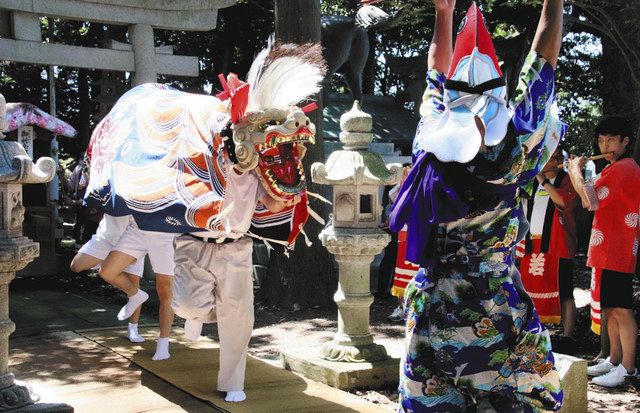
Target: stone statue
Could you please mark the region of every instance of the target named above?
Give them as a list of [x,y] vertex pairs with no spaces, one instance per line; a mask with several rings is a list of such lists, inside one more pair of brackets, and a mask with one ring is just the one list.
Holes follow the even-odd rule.
[[[370,4],[377,3],[383,0],[360,0],[362,5],[355,16],[322,16],[321,21],[323,56],[327,62],[328,70],[325,81],[329,82],[335,73],[341,72],[354,100],[362,101],[362,76],[369,52],[369,39],[366,31],[374,29],[386,29],[394,26],[403,16],[403,8],[389,14]],[[328,91],[327,84],[325,84],[324,98],[325,102]]]

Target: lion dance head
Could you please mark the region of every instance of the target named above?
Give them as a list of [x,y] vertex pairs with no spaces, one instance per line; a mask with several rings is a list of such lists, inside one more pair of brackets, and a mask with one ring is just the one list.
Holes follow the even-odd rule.
[[306,179],[301,161],[306,151],[305,143],[315,144],[315,126],[305,114],[317,107],[314,103],[301,107],[296,105],[318,93],[326,70],[322,57],[320,45],[316,44],[295,45],[291,44],[270,44],[268,48],[259,53],[252,65],[245,82],[240,81],[235,74],[219,77],[224,91],[216,96],[229,102],[230,122],[223,133],[228,152],[238,169],[244,171],[255,169],[262,185],[270,196],[281,201],[289,201],[306,190]]

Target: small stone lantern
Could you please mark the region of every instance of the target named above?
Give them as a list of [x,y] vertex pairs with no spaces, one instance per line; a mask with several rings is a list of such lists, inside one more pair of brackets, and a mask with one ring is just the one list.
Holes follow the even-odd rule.
[[334,254],[339,266],[339,286],[334,298],[338,306],[338,331],[333,340],[323,345],[321,357],[331,361],[366,362],[380,361],[389,358],[383,345],[375,344],[369,330],[369,308],[373,301],[370,291],[370,265],[374,257],[390,242],[391,237],[379,228],[381,222],[382,208],[379,191],[381,185],[395,185],[401,178],[403,167],[399,164],[385,165],[380,155],[369,151],[368,147],[372,140],[372,117],[361,110],[359,103],[355,101],[352,109],[340,118],[341,130],[340,139],[345,148],[332,153],[325,164],[316,163],[310,168],[313,182],[333,186],[333,214],[332,223],[320,233],[319,237],[330,253]]

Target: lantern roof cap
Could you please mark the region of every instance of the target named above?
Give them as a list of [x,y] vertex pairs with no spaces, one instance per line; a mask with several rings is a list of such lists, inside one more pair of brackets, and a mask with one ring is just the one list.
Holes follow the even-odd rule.
[[379,186],[384,185],[392,185],[398,182],[402,173],[402,167],[399,163],[386,165],[379,154],[369,151],[368,148],[373,136],[371,132],[373,123],[372,117],[361,109],[360,103],[355,100],[352,109],[341,116],[340,121],[341,128],[340,139],[344,146],[343,150],[334,151],[329,157],[326,164],[316,163],[312,165],[311,173],[313,182],[329,185],[352,185],[356,186],[365,185]]

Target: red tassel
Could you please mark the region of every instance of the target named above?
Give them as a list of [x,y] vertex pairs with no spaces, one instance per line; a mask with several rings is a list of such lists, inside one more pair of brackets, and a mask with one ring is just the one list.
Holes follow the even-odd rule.
[[318,106],[316,102],[311,102],[300,109],[305,113],[308,113],[318,109]]
[[234,91],[231,98],[231,106],[230,110],[231,114],[231,121],[235,123],[244,116],[246,108],[248,104],[249,84],[244,83]]
[[223,74],[219,74],[218,78],[221,84],[223,91],[215,95],[218,98],[222,100],[231,99],[230,111],[231,117],[231,121],[235,123],[244,116],[248,104],[249,84],[240,81],[234,73],[230,73],[226,78]]

